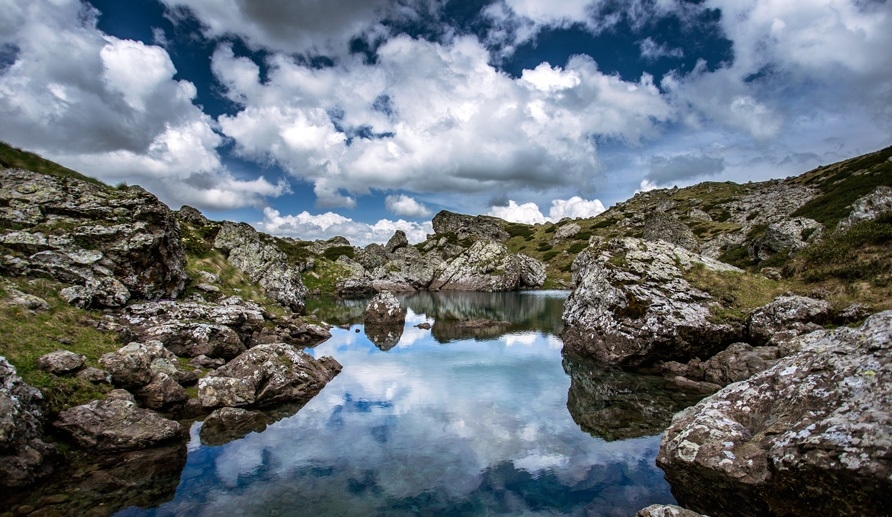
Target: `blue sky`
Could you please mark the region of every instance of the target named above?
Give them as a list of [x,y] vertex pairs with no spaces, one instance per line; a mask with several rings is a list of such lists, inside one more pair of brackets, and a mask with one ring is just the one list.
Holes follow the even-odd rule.
[[0,0],[0,139],[41,154],[106,182],[143,185],[175,209],[189,203],[214,219],[242,220],[272,234],[312,239],[343,235],[357,245],[384,241],[398,228],[418,242],[431,232],[429,218],[442,209],[535,223],[591,215],[642,190],[711,181],[752,181],[783,177],[889,145],[892,129],[892,4],[876,0],[569,0],[555,3],[536,0],[91,0]]

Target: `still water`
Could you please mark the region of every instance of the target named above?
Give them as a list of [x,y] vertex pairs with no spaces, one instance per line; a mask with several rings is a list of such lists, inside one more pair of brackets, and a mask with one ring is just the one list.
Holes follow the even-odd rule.
[[[215,447],[201,444],[200,422],[192,423],[191,438],[177,467],[150,475],[153,494],[113,503],[119,516],[420,515],[629,515],[650,504],[674,502],[668,487],[655,463],[660,433],[674,412],[696,400],[667,390],[663,380],[610,371],[561,355],[560,318],[565,292],[492,293],[420,293],[401,300],[409,309],[405,326],[387,335],[366,331],[360,323],[364,302],[317,303],[309,308],[331,323],[350,328],[333,328],[331,339],[309,351],[313,356],[331,355],[343,365],[343,371],[298,412],[286,412],[261,432]],[[431,330],[415,327],[429,322]]]

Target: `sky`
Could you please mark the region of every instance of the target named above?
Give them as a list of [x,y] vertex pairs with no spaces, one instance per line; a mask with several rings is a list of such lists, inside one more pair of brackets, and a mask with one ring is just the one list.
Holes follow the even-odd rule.
[[757,181],[788,176],[891,145],[892,129],[892,3],[887,0],[399,0],[0,0],[0,139],[112,184],[140,184],[174,209],[190,204],[212,219],[244,221],[267,233],[309,240],[345,236],[356,246],[385,241],[400,228],[416,243],[432,232],[430,220],[439,210],[490,215],[532,224],[592,216],[640,191],[712,181]]

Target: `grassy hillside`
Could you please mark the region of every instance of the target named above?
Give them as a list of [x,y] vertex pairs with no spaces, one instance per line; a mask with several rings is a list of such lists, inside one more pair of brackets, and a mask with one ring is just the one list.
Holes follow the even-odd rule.
[[101,181],[84,175],[51,161],[47,160],[36,154],[13,147],[4,142],[0,141],[0,166],[7,168],[17,168],[54,176],[73,178],[99,185],[105,185]]

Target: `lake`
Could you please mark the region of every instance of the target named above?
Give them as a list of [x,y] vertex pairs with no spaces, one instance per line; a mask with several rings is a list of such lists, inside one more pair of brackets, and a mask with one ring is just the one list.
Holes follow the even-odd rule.
[[[141,466],[142,452],[109,465],[110,473],[90,473],[89,480],[130,476],[114,471],[129,460],[139,480],[132,483],[105,481],[116,490],[94,488],[98,504],[120,516],[389,515],[630,515],[650,504],[675,502],[655,462],[660,434],[674,413],[698,398],[668,389],[665,380],[610,370],[561,354],[561,313],[566,291],[539,291],[514,293],[419,293],[401,298],[408,311],[405,327],[385,334],[366,331],[360,323],[365,301],[312,301],[307,309],[334,325],[331,339],[307,351],[315,356],[331,355],[343,365],[343,371],[302,408],[283,409],[266,429],[222,445],[202,445],[199,422],[193,423],[186,450],[173,448]],[[424,322],[433,326],[428,331],[415,326]],[[89,493],[80,483],[79,497]]]

